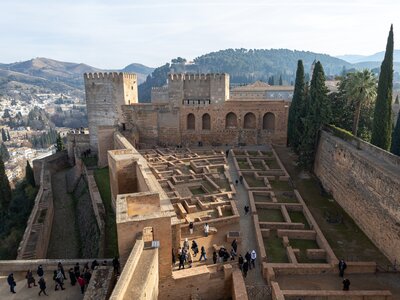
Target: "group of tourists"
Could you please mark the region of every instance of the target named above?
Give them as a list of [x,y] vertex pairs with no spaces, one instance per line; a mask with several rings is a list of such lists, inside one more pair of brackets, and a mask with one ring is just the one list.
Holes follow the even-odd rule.
[[343,290],[345,291],[349,291],[350,285],[350,280],[348,278],[344,278],[344,272],[347,267],[347,266],[346,262],[342,259],[341,259],[338,264],[339,271],[339,275],[342,279],[343,277],[342,285],[343,283]]
[[[196,241],[194,239],[192,242],[191,247],[188,240],[187,237],[184,242],[182,247],[178,249],[178,251],[176,254],[174,247],[172,250],[172,264],[175,265],[178,259],[179,263],[179,270],[185,268],[185,264],[187,264],[190,269],[192,266],[193,261],[193,257],[196,257],[199,253],[199,247]],[[202,259],[207,260],[206,251],[204,246],[201,246],[200,251],[200,256],[199,261],[202,261]],[[191,254],[190,249],[192,250],[193,254],[194,255]]]
[[[89,283],[93,272],[100,264],[94,259],[89,269],[89,263],[86,263],[82,269],[78,261],[74,267],[68,270],[68,274],[71,286],[75,286],[77,282],[83,295]],[[26,273],[25,277],[27,281],[28,288],[39,286],[40,291],[39,291],[38,295],[41,296],[41,294],[48,295],[46,291],[47,287],[47,283],[44,276],[45,272],[43,266],[39,265],[36,271],[36,273],[39,279],[36,284],[36,280],[33,272],[30,268]],[[60,290],[65,290],[65,281],[68,280],[62,263],[58,261],[57,269],[53,271],[53,275],[52,278],[54,282],[55,286],[54,287],[55,291]],[[15,294],[16,281],[15,281],[13,273],[10,273],[7,278],[7,282],[10,288],[10,292]],[[120,264],[118,258],[114,258],[112,263],[113,265],[115,274],[119,274],[120,270]],[[107,266],[107,261],[103,261],[101,265],[103,266]]]

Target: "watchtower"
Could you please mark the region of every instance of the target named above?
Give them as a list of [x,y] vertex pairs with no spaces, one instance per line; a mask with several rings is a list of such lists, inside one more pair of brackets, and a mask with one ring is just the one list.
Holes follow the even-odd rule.
[[86,98],[90,139],[90,146],[91,150],[97,153],[98,149],[98,126],[116,126],[122,124],[122,111],[121,106],[134,103],[138,103],[137,80],[137,74],[111,72],[113,73],[84,73],[84,79]]

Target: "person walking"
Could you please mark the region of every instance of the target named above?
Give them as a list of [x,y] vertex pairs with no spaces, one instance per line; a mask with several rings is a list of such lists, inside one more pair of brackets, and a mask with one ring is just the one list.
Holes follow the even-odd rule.
[[42,265],[39,265],[37,270],[37,274],[39,277],[43,277],[44,275],[44,271]]
[[208,237],[209,231],[209,226],[207,222],[204,226],[204,233],[206,237]]
[[206,262],[207,258],[206,255],[206,251],[203,245],[201,248],[201,255],[199,261],[203,260],[202,259],[203,257]]
[[238,240],[234,239],[231,244],[232,247],[235,253],[237,253],[237,248],[238,246],[237,241]]
[[46,282],[44,278],[45,277],[41,277],[38,282],[40,290],[38,294],[40,296],[43,292],[47,297],[46,288]]
[[240,175],[239,180],[242,185],[243,183],[243,177],[244,176]]
[[244,260],[243,258],[241,254],[240,253],[238,259],[239,268],[242,272],[243,269]]
[[348,279],[344,279],[342,283],[343,283],[343,291],[349,291],[350,284],[350,280]]
[[84,272],[83,277],[85,281],[86,286],[88,286],[89,283],[92,275],[89,269],[87,269],[85,273]]
[[194,226],[193,222],[190,222],[189,225],[189,230],[191,236],[193,233]]
[[186,256],[184,251],[181,251],[180,255],[179,256],[179,271],[182,267],[184,270],[184,263],[186,259]]
[[230,254],[230,258],[232,260],[230,261],[235,260],[236,253],[235,252],[233,248],[232,247]]
[[15,294],[16,293],[15,290],[16,283],[13,276],[13,273],[10,273],[7,278],[7,283],[8,283],[10,288],[10,292]]
[[199,251],[198,246],[195,240],[194,241],[193,239],[191,248],[194,254],[193,256],[196,257]]
[[55,270],[53,275],[53,279],[55,282],[55,291],[57,291],[59,286],[62,290],[66,289],[62,286],[64,285],[63,283],[64,277],[61,271],[61,269],[57,269],[59,270]]
[[216,264],[217,262],[217,260],[218,256],[216,251],[214,249],[213,256],[213,263]]
[[85,285],[86,283],[84,279],[80,274],[78,278],[78,283],[80,287],[81,291],[81,294],[84,294],[85,289]]
[[63,280],[67,279],[65,273],[63,266],[61,262],[58,263],[58,268],[60,271],[63,277]]
[[77,262],[74,267],[75,278],[76,277],[77,279],[80,275],[80,266],[78,262]]
[[245,255],[245,258],[248,264],[248,269],[251,270],[251,265],[250,263],[251,259],[251,255],[249,251],[247,251]]
[[344,276],[344,272],[347,267],[347,265],[344,260],[345,259],[341,259],[338,264],[339,272],[339,276],[343,278]]
[[99,264],[96,259],[91,263],[91,269],[92,271],[99,266]]
[[174,266],[176,262],[176,257],[174,248],[172,248],[172,265]]
[[257,255],[256,256],[256,251],[254,250],[252,250],[251,255],[251,264],[254,269],[255,267],[255,262]]
[[36,282],[33,276],[33,273],[30,268],[27,272],[26,276],[25,276],[27,280],[28,288],[31,288],[31,284],[34,284],[34,286],[38,286],[36,284]]
[[185,238],[183,245],[183,248],[186,250],[190,249],[189,248],[189,243],[188,238]]
[[247,260],[245,260],[243,264],[243,275],[245,279],[247,277],[247,273],[249,269],[249,264]]
[[69,272],[69,276],[72,287],[73,286],[75,285],[77,280],[73,268],[70,268],[68,274]]
[[190,252],[191,251],[187,251],[187,261],[189,265],[189,269],[190,268],[192,267],[192,263],[193,261],[192,256]]
[[120,273],[120,263],[118,257],[115,257],[112,262],[114,269],[114,273],[119,275]]

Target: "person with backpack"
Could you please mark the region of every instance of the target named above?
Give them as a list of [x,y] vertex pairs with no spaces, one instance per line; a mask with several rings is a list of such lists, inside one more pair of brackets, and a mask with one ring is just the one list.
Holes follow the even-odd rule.
[[45,277],[41,277],[38,282],[40,290],[38,294],[40,297],[41,293],[43,293],[47,296],[46,289],[46,282],[44,278]]
[[7,278],[7,283],[8,283],[10,288],[10,292],[15,294],[16,293],[15,290],[16,283],[13,276],[13,273],[10,273]]

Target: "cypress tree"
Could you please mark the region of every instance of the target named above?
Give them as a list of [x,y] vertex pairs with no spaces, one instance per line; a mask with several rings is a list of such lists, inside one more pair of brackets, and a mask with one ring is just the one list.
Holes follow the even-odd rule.
[[60,133],[58,133],[56,141],[56,152],[60,152],[60,151],[64,150],[64,146]]
[[288,124],[288,134],[287,132],[288,143],[293,149],[296,153],[298,148],[300,139],[300,133],[299,131],[302,124],[301,118],[303,117],[303,110],[305,98],[305,89],[306,87],[304,75],[304,68],[302,60],[299,60],[297,68],[295,86],[292,101],[289,109]]
[[279,85],[282,86],[283,84],[282,75],[280,75],[279,80]]
[[399,99],[399,95],[397,95],[395,100],[394,104],[400,104]]
[[25,172],[26,170],[25,178],[28,183],[29,184],[34,187],[35,185],[34,173],[32,168],[28,160],[26,165]]
[[388,150],[391,144],[392,128],[392,100],[393,78],[393,47],[394,43],[393,38],[393,24],[391,26],[387,42],[386,50],[384,59],[381,65],[381,69],[379,77],[378,86],[377,98],[374,113],[374,119],[371,143],[383,149]]
[[7,130],[7,136],[9,142],[11,140],[9,132],[9,130]]
[[8,150],[5,144],[3,143],[1,143],[0,146],[0,156],[3,161],[8,161],[10,157]]
[[325,84],[325,77],[323,68],[321,63],[318,61],[315,65],[311,81],[309,95],[305,104],[305,117],[302,118],[303,127],[303,133],[300,140],[299,153],[299,164],[312,171],[315,156],[315,152],[317,145],[317,139],[319,130],[323,127],[324,124],[329,124],[331,117],[331,112],[330,105],[327,94],[328,94],[328,90]]
[[5,172],[5,168],[3,160],[0,157],[0,213],[5,213],[7,210],[11,201],[11,189],[8,178]]
[[395,128],[393,132],[391,144],[391,152],[396,155],[400,156],[400,110],[398,113],[397,120]]
[[4,129],[3,127],[1,131],[2,136],[2,140],[3,142],[7,141],[7,135],[5,130]]

